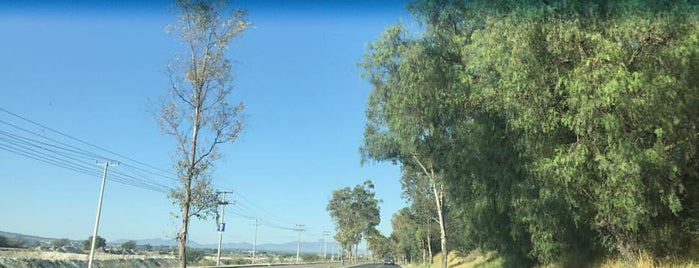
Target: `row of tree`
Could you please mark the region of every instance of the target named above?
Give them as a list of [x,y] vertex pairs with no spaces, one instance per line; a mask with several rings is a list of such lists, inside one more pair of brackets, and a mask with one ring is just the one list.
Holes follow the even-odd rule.
[[697,1],[637,0],[604,1],[418,0],[408,6],[422,26],[416,35],[400,24],[386,29],[383,35],[369,48],[361,65],[373,87],[368,103],[363,154],[365,160],[390,161],[402,164],[404,193],[411,206],[393,215],[395,247],[415,257],[421,252],[431,255],[438,234],[442,253],[451,245],[464,249],[478,248],[495,252],[511,264],[558,263],[577,260],[586,261],[615,254],[632,262],[640,251],[659,257],[688,255],[699,246],[699,70],[699,10]]
[[[3,236],[0,236],[0,247],[4,247],[21,248],[25,247],[30,246],[24,239],[18,238],[9,239]],[[72,241],[66,238],[56,239],[51,241],[50,245],[54,247],[65,247],[73,245]],[[137,246],[137,241],[132,240],[128,240],[120,244],[120,248],[130,250],[135,250]],[[91,249],[92,237],[91,235],[88,239],[82,241],[80,245],[83,249],[87,250]],[[105,248],[107,245],[105,239],[97,235],[96,244],[96,248]],[[153,248],[149,245],[145,245],[147,250],[148,247]]]

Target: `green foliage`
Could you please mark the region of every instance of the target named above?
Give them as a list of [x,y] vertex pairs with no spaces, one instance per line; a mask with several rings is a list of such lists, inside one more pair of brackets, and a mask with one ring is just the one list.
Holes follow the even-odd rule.
[[133,240],[129,240],[129,241],[124,242],[120,245],[122,249],[133,250],[135,250],[137,246],[137,241]]
[[[447,251],[446,208],[445,188],[442,180],[445,160],[443,152],[454,145],[454,126],[462,116],[463,92],[454,81],[459,80],[454,68],[461,68],[451,63],[443,64],[443,59],[451,60],[461,58],[460,52],[432,41],[407,39],[404,28],[399,24],[386,30],[377,42],[370,47],[361,66],[365,69],[364,76],[368,78],[374,87],[370,95],[366,113],[368,121],[365,128],[364,143],[360,149],[364,160],[389,161],[402,164],[404,174],[402,183],[404,194],[419,215],[425,219],[420,233],[424,236],[430,233],[429,218],[435,218],[442,251]],[[435,14],[425,14],[428,18],[441,17]],[[446,255],[443,256],[442,267],[446,267]],[[415,6],[423,7],[418,2]],[[434,4],[441,7],[441,3]]]
[[352,246],[358,244],[365,235],[375,232],[375,228],[380,222],[379,204],[381,201],[375,198],[374,186],[371,180],[367,180],[361,185],[357,185],[353,188],[347,187],[333,191],[332,197],[327,206],[327,209],[331,217],[335,222],[337,231],[335,237],[345,249],[349,249],[350,256],[352,252]]
[[[503,256],[506,265],[565,262],[565,258],[589,260],[601,255],[618,254],[631,261],[639,251],[646,251],[658,257],[688,254],[699,232],[699,135],[697,129],[699,111],[699,20],[696,1],[555,1],[514,1],[510,0],[438,1],[424,0],[410,4],[414,15],[424,24],[424,32],[412,38],[401,25],[390,27],[369,49],[362,66],[373,87],[368,103],[365,143],[362,149],[363,158],[400,162],[405,170],[417,166],[409,160],[417,155],[436,172],[446,187],[452,210],[457,210],[470,241],[461,241],[466,246],[475,245]],[[410,247],[399,242],[399,248],[408,251]]]
[[[106,246],[106,239],[99,236],[97,236],[96,240],[95,249],[100,249],[100,248],[104,249]],[[92,235],[85,240],[83,240],[82,244],[82,248],[85,250],[91,250],[92,240]]]
[[368,249],[372,252],[374,256],[384,256],[392,254],[392,250],[395,246],[389,238],[384,236],[379,232],[377,230],[373,230],[367,234],[366,240]]
[[395,256],[405,256],[409,262],[420,260],[422,252],[421,251],[419,239],[415,235],[415,230],[417,230],[417,222],[414,220],[415,216],[408,208],[404,208],[393,214],[391,222],[393,231],[391,239],[395,245],[395,247],[391,253]]

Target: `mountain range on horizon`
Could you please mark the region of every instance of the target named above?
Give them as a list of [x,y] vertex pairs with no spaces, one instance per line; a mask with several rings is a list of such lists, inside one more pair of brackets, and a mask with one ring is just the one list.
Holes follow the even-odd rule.
[[[150,238],[152,239],[119,239],[108,241],[107,244],[117,246],[127,241],[132,240],[136,241],[138,245],[144,245],[148,244],[152,246],[178,246],[176,239]],[[33,244],[44,245],[50,245],[52,241],[57,240],[61,238],[52,238],[29,235],[9,232],[0,231],[0,236],[13,239],[22,239]],[[297,242],[288,242],[284,243],[270,243],[258,244],[255,251],[282,252],[296,252],[297,246]],[[306,253],[322,253],[324,244],[323,241],[312,242],[302,241],[300,244],[300,251]],[[222,248],[236,250],[252,250],[253,246],[251,243],[243,242],[231,242],[227,243],[222,243]],[[201,244],[190,240],[188,243],[189,246],[195,248],[217,248],[218,244]],[[337,249],[335,242],[328,242],[326,248],[329,255],[332,249]],[[70,240],[74,242],[82,242],[79,240]]]

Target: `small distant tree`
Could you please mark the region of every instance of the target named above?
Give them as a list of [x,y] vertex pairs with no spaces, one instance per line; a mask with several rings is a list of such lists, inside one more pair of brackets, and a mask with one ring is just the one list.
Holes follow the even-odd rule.
[[[103,238],[99,236],[97,236],[96,243],[95,249],[101,248],[104,249],[106,246],[106,239]],[[91,236],[82,242],[82,248],[85,250],[91,250],[92,236]]]
[[7,247],[8,245],[7,238],[3,236],[0,236],[0,247]]
[[135,250],[137,245],[137,241],[131,240],[125,242],[120,245],[122,249],[129,250]]
[[153,250],[153,246],[149,244],[144,244],[146,245],[142,245],[143,250],[147,251],[151,251]]
[[64,239],[59,239],[51,241],[51,245],[55,247],[62,247],[69,246],[70,244],[70,240],[66,238],[62,238]]

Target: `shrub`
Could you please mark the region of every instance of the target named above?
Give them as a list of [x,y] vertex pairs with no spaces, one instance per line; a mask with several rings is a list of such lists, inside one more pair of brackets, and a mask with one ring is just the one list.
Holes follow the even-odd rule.
[[[99,236],[97,236],[95,249],[107,247],[106,246],[106,239],[103,238]],[[82,246],[84,250],[90,250],[91,248],[92,240],[92,236],[91,236],[86,240],[85,239],[82,243]]]

